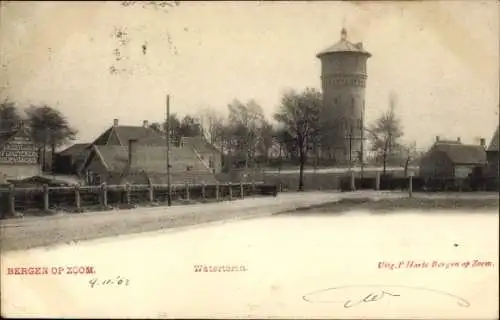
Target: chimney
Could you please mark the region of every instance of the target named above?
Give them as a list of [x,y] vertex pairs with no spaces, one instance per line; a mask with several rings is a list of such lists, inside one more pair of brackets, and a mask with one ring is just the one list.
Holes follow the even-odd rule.
[[132,168],[136,167],[137,163],[137,153],[136,155],[137,149],[136,151],[137,145],[137,140],[129,140],[128,147],[128,159],[129,167]]
[[143,127],[146,127],[144,128],[148,127],[149,123],[148,120],[143,120]]
[[436,142],[439,142],[440,141],[440,137],[438,136],[436,136],[435,139]]
[[114,127],[118,126],[119,122],[118,119],[114,119],[113,122],[113,126],[116,126]]
[[485,147],[485,139],[484,138],[480,138],[480,146]]
[[461,138],[459,137],[457,137],[457,142],[460,143],[461,143]]

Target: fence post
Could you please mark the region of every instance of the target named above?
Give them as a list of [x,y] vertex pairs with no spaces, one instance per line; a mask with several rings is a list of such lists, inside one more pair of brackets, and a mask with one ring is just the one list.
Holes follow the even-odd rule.
[[131,188],[129,183],[126,183],[125,186],[125,196],[126,204],[130,204],[131,202]]
[[412,189],[413,175],[410,175],[409,178],[409,196],[411,199],[412,195]]
[[203,200],[205,200],[206,196],[206,186],[204,182],[202,185],[201,193],[202,199]]
[[154,202],[154,188],[151,180],[149,180],[148,183],[148,199],[150,203]]
[[355,179],[354,171],[351,170],[350,173],[350,189],[351,191],[355,191],[356,190]]
[[376,173],[375,184],[375,190],[377,190],[377,192],[380,188],[380,172],[377,171]]
[[12,216],[16,215],[15,214],[15,188],[13,184],[10,184],[9,187],[9,214]]
[[81,200],[80,189],[80,185],[79,183],[75,185],[75,202],[77,213],[80,209],[81,211]]
[[102,192],[102,205],[103,207],[107,207],[108,206],[107,191],[107,185],[104,181],[101,186]]
[[232,187],[232,183],[230,182],[228,182],[227,187],[228,185],[229,198],[230,202],[232,199],[233,191]]
[[49,185],[45,184],[43,186],[43,192],[44,206],[44,210],[46,213],[49,209],[49,191],[48,186]]
[[221,200],[218,198],[220,198],[219,193],[220,189],[219,191],[220,186],[219,188],[219,182],[217,182],[216,185],[216,191],[215,189],[216,196],[215,194],[216,198],[216,202],[217,201]]
[[252,194],[254,198],[256,195],[256,184],[254,178],[252,181]]
[[244,199],[244,186],[242,181],[240,179],[240,195],[241,199]]
[[187,182],[185,183],[186,195],[186,200],[188,200],[189,202],[190,198],[190,192],[189,183]]

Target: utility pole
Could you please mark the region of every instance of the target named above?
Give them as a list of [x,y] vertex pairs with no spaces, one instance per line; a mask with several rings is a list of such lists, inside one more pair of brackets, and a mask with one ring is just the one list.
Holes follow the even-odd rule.
[[365,109],[365,101],[363,100],[362,112],[361,119],[361,129],[360,127],[361,133],[360,131],[361,139],[361,148],[360,152],[361,170],[361,179],[363,179],[364,171],[364,133],[365,129],[364,125]]
[[168,192],[167,197],[167,205],[171,207],[171,189],[170,168],[170,102],[169,104],[170,98],[168,94],[167,93],[166,102],[166,128],[165,132],[166,136],[166,149],[167,181]]
[[349,131],[349,171],[352,171],[352,147],[353,131],[353,127],[351,124]]

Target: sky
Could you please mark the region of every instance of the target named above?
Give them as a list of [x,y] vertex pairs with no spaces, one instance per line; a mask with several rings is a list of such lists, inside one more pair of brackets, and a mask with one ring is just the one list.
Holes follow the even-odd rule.
[[[498,123],[499,99],[499,5],[497,1],[349,2],[182,2],[175,8],[157,10],[139,5],[123,7],[120,2],[2,2],[0,9],[0,99],[15,101],[21,107],[44,104],[58,108],[79,132],[79,141],[90,141],[110,126],[116,117],[121,124],[141,125],[143,120],[160,121],[165,118],[166,93],[170,95],[171,111],[181,116],[188,114],[199,116],[206,107],[226,114],[228,104],[234,99],[245,101],[256,99],[270,119],[277,109],[282,95],[288,89],[302,90],[308,87],[320,89],[320,63],[315,54],[340,40],[340,29],[345,25],[350,42],[361,42],[373,55],[367,62],[366,123],[372,122],[389,107],[389,95],[393,92],[397,97],[396,111],[402,122],[406,142],[416,141],[418,148],[427,148],[437,136],[449,139],[460,137],[464,143],[477,143],[479,138],[490,140]],[[120,48],[115,30],[126,30],[129,42]],[[117,62],[113,51],[118,46],[123,59]],[[111,66],[123,71],[113,74],[109,71]]]

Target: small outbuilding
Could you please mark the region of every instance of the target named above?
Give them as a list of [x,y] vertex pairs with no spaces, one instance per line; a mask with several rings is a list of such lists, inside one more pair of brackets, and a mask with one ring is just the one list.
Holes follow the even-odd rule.
[[455,141],[441,140],[437,137],[435,142],[428,152],[422,158],[420,162],[420,176],[424,178],[464,179],[471,176],[478,177],[482,176],[486,167],[487,161],[486,152],[483,138],[479,145],[462,144],[459,138]]

